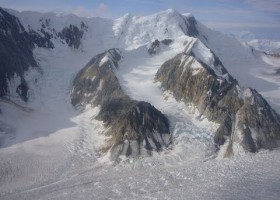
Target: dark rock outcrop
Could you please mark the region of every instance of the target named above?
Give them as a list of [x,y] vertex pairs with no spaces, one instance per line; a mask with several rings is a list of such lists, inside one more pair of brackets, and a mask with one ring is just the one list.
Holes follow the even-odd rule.
[[33,56],[33,52],[34,44],[30,36],[26,31],[19,20],[19,19],[10,14],[1,8],[0,9],[0,58],[0,96],[8,95],[12,91],[8,91],[8,81],[16,75],[21,78],[21,82],[18,87],[18,91],[19,91],[23,100],[27,101],[27,93],[28,87],[26,87],[26,82],[24,78],[24,72],[28,70],[29,67],[38,67],[38,66]]
[[[51,25],[52,23],[50,19],[38,19],[42,27],[38,30],[33,30],[29,25],[26,31],[18,18],[10,14],[0,7],[0,81],[0,97],[6,96],[12,93],[17,93],[24,101],[28,101],[28,91],[29,87],[24,77],[24,73],[31,68],[38,68],[38,65],[33,55],[33,50],[35,47],[52,49],[54,46],[52,39],[60,38],[61,40],[66,42],[69,47],[78,48],[81,46],[81,41],[84,34],[88,28],[82,21],[79,27],[70,24],[69,27],[65,27],[61,32],[57,32]],[[15,76],[19,77],[20,81],[19,85],[16,87],[16,91],[9,91],[9,83]]]
[[81,46],[84,33],[88,30],[88,28],[82,20],[79,26],[78,26],[70,24],[68,27],[65,27],[59,32],[53,28],[52,27],[52,23],[51,19],[46,19],[42,18],[38,21],[41,23],[41,29],[35,31],[29,27],[29,28],[28,32],[32,40],[38,47],[47,48],[54,48],[54,45],[51,39],[55,39],[60,38],[62,43],[65,43],[70,47],[77,49]]
[[151,55],[155,55],[158,51],[160,47],[162,44],[166,46],[170,45],[173,41],[172,39],[165,39],[161,41],[160,41],[156,39],[155,41],[151,43],[148,49],[148,53]]
[[86,30],[86,27],[84,23],[82,21],[81,26],[80,30],[77,26],[73,25],[70,24],[69,27],[65,27],[62,31],[58,33],[58,36],[62,39],[66,41],[66,42],[69,46],[74,48],[77,49],[79,48],[81,44],[81,40],[84,34],[84,30]]
[[30,28],[28,33],[31,39],[31,41],[39,47],[42,48],[46,48],[53,49],[54,47],[54,45],[51,40],[53,37],[53,35],[49,33],[44,31],[44,29],[41,29],[40,31],[43,35],[43,36],[31,29]]
[[165,147],[167,147],[171,142],[169,130],[169,124],[167,118],[163,114],[150,104],[146,102],[141,102],[130,100],[118,99],[114,99],[102,107],[97,119],[101,119],[105,122],[107,126],[111,126],[109,133],[112,137],[107,143],[103,150],[106,151],[110,149],[113,159],[117,158],[120,155],[130,156],[134,157],[145,154],[151,154],[151,151],[155,150],[158,151]]
[[152,55],[156,54],[156,50],[159,48],[160,44],[161,43],[157,40],[156,40],[153,42],[152,43],[148,49],[148,53],[151,55]]
[[174,41],[172,39],[165,39],[160,42],[165,45],[169,45]]
[[254,152],[261,148],[270,149],[280,145],[280,119],[278,114],[274,111],[257,91],[249,88],[245,89],[240,88],[237,81],[231,77],[223,66],[220,60],[208,49],[211,54],[212,63],[205,63],[200,55],[196,51],[196,46],[203,44],[196,41],[188,51],[177,55],[163,64],[157,73],[155,79],[160,82],[163,90],[171,91],[177,100],[196,106],[201,115],[212,121],[219,123],[220,125],[215,134],[214,139],[218,147],[225,144],[227,141],[228,147],[226,154],[235,151],[231,149],[236,144],[241,145],[246,151]]
[[81,25],[74,25],[70,24],[69,26],[65,27],[59,32],[55,29],[53,28],[51,19],[47,18],[42,18],[38,20],[41,24],[41,28],[38,30],[32,30],[29,26],[29,28],[28,32],[31,37],[33,42],[39,47],[46,48],[54,48],[54,43],[53,45],[52,39],[56,39],[60,38],[62,43],[65,43],[70,47],[77,49],[81,46],[84,33],[88,31],[88,28],[82,20],[80,24]]
[[187,29],[183,29],[181,26],[181,28],[185,34],[191,37],[196,37],[200,34],[199,33],[196,26],[197,24],[197,23],[196,19],[192,16],[185,17],[184,15],[184,21],[186,28]]
[[21,98],[23,100],[26,102],[28,101],[28,93],[29,87],[27,83],[24,79],[22,79],[20,85],[19,84],[16,90],[16,92]]
[[123,91],[114,72],[119,67],[118,62],[122,58],[118,49],[112,49],[104,53],[98,55],[91,60],[77,75],[73,83],[73,89],[71,95],[72,104],[75,106],[80,106],[88,104],[92,104],[94,106],[100,106],[100,111],[96,118],[103,121],[106,127],[109,127],[107,135],[111,136],[104,147],[104,152],[110,151],[112,160],[118,159],[120,155],[130,156],[134,157],[145,154],[150,154],[154,150],[158,151],[168,146],[171,142],[171,138],[169,130],[169,124],[167,119],[163,114],[150,104],[146,102],[141,102],[130,99]]

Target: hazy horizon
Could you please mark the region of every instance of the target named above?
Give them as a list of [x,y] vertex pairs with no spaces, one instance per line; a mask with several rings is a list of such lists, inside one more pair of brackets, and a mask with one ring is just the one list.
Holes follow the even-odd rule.
[[23,1],[19,0],[0,0],[0,7],[8,8],[20,11],[30,11],[49,12],[72,13],[79,16],[90,17],[94,17],[94,16],[114,19],[122,16],[127,13],[130,13],[134,15],[148,15],[171,8],[183,13],[192,13],[195,17],[198,20],[209,27],[216,30],[240,36],[245,35],[255,38],[262,39],[271,39],[280,40],[280,1],[276,0],[269,0],[265,1],[259,0],[214,0],[210,2],[206,0],[176,0],[172,1],[168,0],[122,0],[117,2],[112,0],[95,1],[83,0],[79,1],[75,0],[62,0],[58,1],[52,0],[47,1],[39,0],[27,0]]

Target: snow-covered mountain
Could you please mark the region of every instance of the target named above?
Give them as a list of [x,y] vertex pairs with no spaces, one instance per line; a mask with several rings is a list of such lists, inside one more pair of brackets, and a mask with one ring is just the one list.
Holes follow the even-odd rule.
[[[273,83],[279,86],[280,78],[279,76],[280,72],[280,43],[279,41],[267,40],[257,40],[255,39],[244,43],[245,46],[251,49],[251,50],[256,57],[261,58],[263,62],[264,62],[268,65],[266,67],[260,68],[255,69],[253,73],[258,77],[260,77],[265,80],[269,82]],[[278,104],[279,100],[276,93],[279,90],[275,89],[273,90],[267,90],[262,92],[262,93],[266,98],[270,100],[270,103],[274,104],[274,103]],[[277,107],[278,109],[280,107],[278,105]]]
[[279,41],[267,40],[252,40],[248,42],[245,43],[249,46],[255,49],[256,50],[263,52],[269,55],[279,56],[280,52],[280,43]]
[[[73,15],[57,15],[53,13],[21,12],[0,8],[0,44],[1,64],[0,87],[1,91],[0,108],[2,112],[0,116],[0,168],[3,174],[0,196],[4,199],[31,198],[70,198],[68,193],[61,197],[59,191],[73,187],[78,188],[77,182],[94,184],[97,189],[84,196],[77,191],[72,198],[103,198],[106,193],[98,194],[98,182],[91,182],[83,175],[106,177],[121,171],[120,177],[111,176],[117,180],[125,175],[138,176],[132,169],[137,168],[140,174],[147,175],[146,168],[153,168],[150,181],[158,174],[164,178],[166,184],[173,182],[161,171],[180,166],[201,169],[203,176],[207,177],[208,164],[214,168],[226,170],[226,165],[220,165],[218,157],[229,157],[233,155],[247,169],[256,167],[248,162],[247,152],[265,152],[255,157],[267,163],[260,166],[260,172],[265,171],[269,159],[279,154],[278,150],[268,153],[262,149],[273,149],[279,146],[280,134],[280,119],[278,114],[280,106],[279,86],[280,82],[263,73],[271,68],[269,64],[264,62],[262,57],[233,38],[205,27],[190,14],[181,14],[172,9],[147,16],[134,16],[129,13],[116,20],[96,18],[84,18]],[[117,193],[126,188],[122,181],[121,185],[109,184],[114,194],[108,194],[110,198],[130,198],[132,194]],[[271,168],[272,173],[276,174],[267,180],[272,182],[280,178],[276,168]],[[107,163],[119,161],[119,166],[113,170]],[[213,170],[222,181],[226,172],[219,174],[219,170]],[[279,192],[274,191],[270,197],[278,196]],[[187,177],[191,174],[181,171]],[[205,166],[201,161],[209,161]],[[188,194],[194,197],[194,192]]]

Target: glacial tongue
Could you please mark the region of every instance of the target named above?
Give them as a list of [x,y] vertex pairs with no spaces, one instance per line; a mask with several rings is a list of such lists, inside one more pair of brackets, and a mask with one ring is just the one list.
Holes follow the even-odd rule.
[[202,116],[220,124],[215,134],[214,140],[217,145],[218,149],[224,149],[220,152],[225,156],[229,156],[238,151],[240,148],[246,151],[254,152],[262,148],[269,149],[276,147],[280,145],[280,119],[278,115],[269,105],[258,92],[250,88],[244,89],[240,88],[237,81],[228,73],[217,56],[202,43],[198,40],[187,45],[186,51],[177,55],[163,64],[158,71],[156,75],[155,80],[160,82],[162,90],[172,92],[177,101],[182,101],[186,104],[195,106]]
[[94,57],[77,75],[74,80],[71,96],[72,104],[75,106],[83,106],[90,103],[93,106],[100,106],[100,111],[96,118],[103,121],[108,130],[106,134],[110,136],[103,149],[104,152],[110,152],[111,158],[113,160],[118,160],[121,155],[136,157],[140,155],[150,155],[153,150],[159,151],[171,144],[171,138],[168,119],[159,111],[149,103],[141,101],[136,101],[131,99],[125,94],[120,85],[114,71],[119,68],[119,62],[122,58],[121,53],[118,49],[110,49],[110,50]]

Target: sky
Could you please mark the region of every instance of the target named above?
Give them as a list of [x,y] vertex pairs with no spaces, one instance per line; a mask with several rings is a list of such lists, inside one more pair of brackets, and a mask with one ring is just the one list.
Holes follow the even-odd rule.
[[91,17],[95,16],[107,18],[116,18],[128,13],[136,15],[146,15],[172,8],[182,13],[188,12],[193,14],[196,19],[213,29],[241,36],[261,38],[264,39],[275,39],[280,40],[280,0],[0,0],[0,7],[10,8],[21,11],[28,10],[34,10],[44,12],[55,11],[53,12],[72,13],[81,16]]

